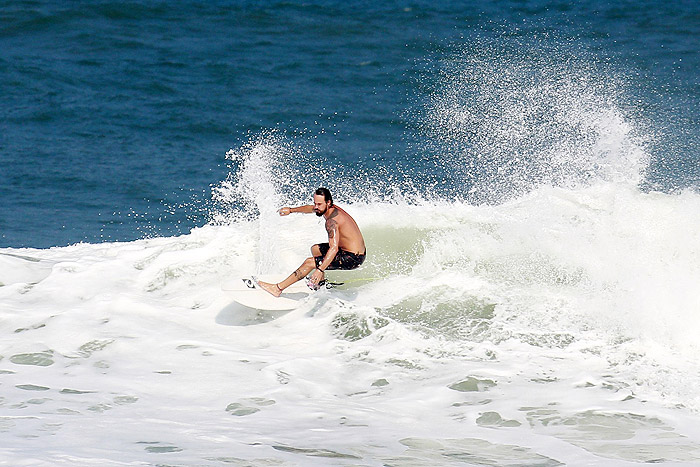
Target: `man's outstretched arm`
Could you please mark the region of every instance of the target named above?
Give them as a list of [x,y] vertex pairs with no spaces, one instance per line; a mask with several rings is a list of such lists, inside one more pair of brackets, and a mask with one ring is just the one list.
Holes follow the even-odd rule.
[[304,206],[292,207],[284,207],[278,210],[279,216],[285,216],[291,213],[312,213],[314,206],[312,205],[302,205]]

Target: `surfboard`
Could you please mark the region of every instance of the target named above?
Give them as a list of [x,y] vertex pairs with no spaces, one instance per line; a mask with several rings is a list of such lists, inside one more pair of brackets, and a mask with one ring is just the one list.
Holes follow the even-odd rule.
[[281,281],[285,277],[273,276],[261,276],[259,277],[249,276],[233,279],[229,279],[223,282],[221,288],[229,294],[233,300],[241,305],[258,310],[275,311],[292,310],[300,306],[309,295],[314,292],[306,284],[305,280],[300,281],[285,289],[280,297],[275,297],[269,293],[257,286],[256,281],[258,279],[266,282],[275,283]]

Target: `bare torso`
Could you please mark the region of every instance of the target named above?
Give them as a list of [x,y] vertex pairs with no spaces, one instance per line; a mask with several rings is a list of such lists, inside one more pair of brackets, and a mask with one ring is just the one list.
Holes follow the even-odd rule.
[[326,219],[326,230],[330,232],[334,222],[336,224],[338,236],[338,247],[345,251],[357,254],[365,254],[366,250],[364,240],[359,228],[354,219],[341,208],[334,205],[331,212]]

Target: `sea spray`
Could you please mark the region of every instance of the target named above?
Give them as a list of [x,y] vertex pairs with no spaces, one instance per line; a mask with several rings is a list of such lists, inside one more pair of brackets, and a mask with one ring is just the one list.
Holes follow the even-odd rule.
[[276,233],[279,227],[277,210],[294,198],[297,186],[301,178],[294,168],[295,161],[303,160],[298,149],[288,141],[274,133],[266,133],[251,140],[238,149],[230,149],[225,156],[230,162],[230,172],[224,181],[212,187],[212,196],[215,206],[211,214],[211,222],[215,224],[227,224],[232,222],[251,221],[257,223],[258,232],[257,263],[257,273],[271,273],[277,264],[275,257],[280,241]]
[[587,58],[583,51],[562,40],[530,38],[505,35],[500,37],[471,39],[450,56],[436,60],[424,76],[429,92],[421,103],[422,110],[418,112],[419,126],[429,139],[425,153],[460,186],[451,187],[453,192],[474,203],[493,203],[515,198],[541,186],[578,187],[602,181],[636,185],[642,180],[649,158],[637,120],[622,110],[626,97],[623,79],[598,60]]
[[380,182],[363,172],[353,172],[340,161],[328,161],[325,155],[319,153],[312,141],[298,137],[286,136],[274,130],[255,135],[240,147],[227,151],[226,158],[229,162],[229,172],[226,179],[212,186],[212,207],[209,213],[210,225],[229,225],[240,222],[256,222],[259,233],[258,273],[278,272],[279,262],[275,257],[286,246],[279,236],[279,229],[284,228],[284,221],[279,218],[278,211],[280,207],[311,204],[313,191],[323,185],[330,189],[337,203],[353,203],[359,200],[372,201],[404,202],[411,196],[401,192],[397,186]]

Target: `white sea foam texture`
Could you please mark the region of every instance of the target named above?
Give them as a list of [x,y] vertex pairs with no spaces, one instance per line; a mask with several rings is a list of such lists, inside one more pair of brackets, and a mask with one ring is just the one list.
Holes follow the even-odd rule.
[[[41,250],[2,250],[31,268],[51,268],[0,288],[2,341],[0,352],[2,457],[15,464],[118,465],[138,462],[213,465],[223,462],[327,464],[378,463],[448,465],[456,456],[470,462],[506,466],[515,453],[524,465],[631,465],[660,458],[688,466],[700,459],[697,343],[698,292],[700,240],[695,232],[700,197],[690,192],[677,196],[641,193],[628,187],[603,184],[580,189],[544,188],[507,204],[475,207],[456,202],[346,204],[364,231],[371,253],[362,271],[373,279],[360,285],[318,294],[303,307],[287,314],[268,316],[235,308],[219,285],[223,278],[248,273],[259,266],[260,221],[254,218],[201,228],[181,237]],[[269,217],[278,242],[273,269],[290,272],[308,253],[308,246],[325,236],[315,216]]]

